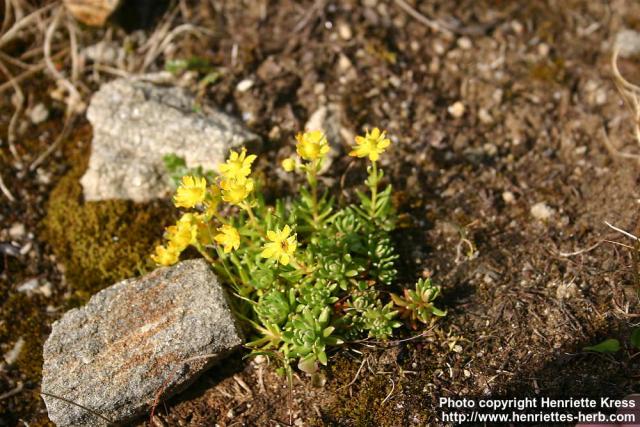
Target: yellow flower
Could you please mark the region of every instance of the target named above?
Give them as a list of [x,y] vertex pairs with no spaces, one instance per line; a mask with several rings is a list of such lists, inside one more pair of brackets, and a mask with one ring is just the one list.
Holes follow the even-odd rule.
[[155,253],[151,257],[153,261],[160,265],[167,266],[173,265],[177,262],[179,258],[180,252],[175,246],[170,243],[167,247],[160,245],[155,248]]
[[220,190],[217,186],[213,185],[209,187],[209,193],[206,199],[205,203],[204,218],[208,220],[215,216],[217,212],[218,206],[221,200],[221,195]]
[[217,229],[222,233],[215,235],[215,241],[223,245],[224,249],[224,253],[229,253],[233,249],[238,249],[240,245],[240,236],[237,230],[232,226],[226,224]]
[[316,160],[322,157],[329,152],[329,146],[326,138],[323,132],[319,130],[296,134],[297,145],[296,148],[299,156],[304,159],[310,161]]
[[267,231],[267,238],[271,241],[265,244],[261,256],[265,258],[269,258],[277,261],[284,265],[288,265],[297,247],[296,234],[290,236],[291,228],[286,224],[283,229],[278,231]]
[[226,202],[238,205],[245,200],[254,188],[254,183],[252,179],[243,178],[241,179],[230,179],[221,181],[220,186],[222,190],[222,199]]
[[257,157],[256,155],[252,155],[246,156],[246,150],[244,147],[240,153],[233,151],[232,150],[229,158],[226,163],[219,166],[220,173],[227,179],[238,179],[245,178],[251,174],[251,166]]
[[382,132],[376,127],[371,132],[367,131],[365,137],[359,136],[355,137],[356,146],[352,147],[353,149],[348,155],[361,158],[368,156],[371,161],[374,162],[378,160],[380,154],[384,152],[386,148],[390,145],[390,140],[386,136],[386,132]]
[[282,161],[282,165],[283,169],[287,172],[291,172],[295,169],[296,165],[295,160],[291,158],[287,158]]
[[182,216],[175,225],[166,228],[166,237],[168,241],[174,245],[177,250],[181,252],[188,246],[196,242],[197,234],[196,218],[192,213],[187,213],[182,215]]
[[176,207],[192,208],[201,203],[205,200],[207,183],[205,178],[201,177],[184,176],[174,198],[174,203]]
[[212,244],[213,238],[211,231],[207,223],[206,224],[206,219],[203,214],[201,222],[200,219],[196,224],[197,242],[201,245],[206,246]]

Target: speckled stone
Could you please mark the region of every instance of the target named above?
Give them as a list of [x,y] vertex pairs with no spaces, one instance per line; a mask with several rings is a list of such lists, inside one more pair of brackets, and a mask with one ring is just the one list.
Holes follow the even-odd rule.
[[[42,391],[74,402],[92,410],[117,423],[126,422],[150,409],[159,390],[166,388],[163,399],[185,388],[205,370],[243,344],[243,338],[227,302],[225,292],[205,260],[189,260],[170,267],[160,268],[140,278],[122,281],[94,295],[84,307],[71,310],[53,324],[51,334],[45,344]],[[43,395],[51,421],[60,426],[107,426],[106,421],[77,406],[55,398]],[[215,355],[209,358],[189,359],[206,355]]]
[[230,149],[245,146],[252,148],[259,144],[258,137],[247,130],[241,122],[205,103],[198,104],[193,96],[182,88],[158,85],[135,79],[118,79],[103,85],[93,96],[86,115],[93,128],[92,150],[88,169],[81,180],[86,200],[129,199],[139,202],[170,196],[171,190],[170,181],[165,170],[163,157],[168,154],[175,154],[186,159],[187,166],[214,170],[226,157]]

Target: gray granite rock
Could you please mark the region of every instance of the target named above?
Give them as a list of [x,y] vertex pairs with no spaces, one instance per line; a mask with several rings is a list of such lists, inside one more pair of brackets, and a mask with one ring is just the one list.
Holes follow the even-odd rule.
[[[150,409],[159,390],[166,388],[163,398],[178,392],[190,384],[198,375],[242,344],[243,338],[227,303],[225,292],[204,260],[183,261],[172,267],[160,268],[140,278],[125,280],[94,295],[84,307],[71,310],[53,325],[51,334],[45,344],[42,391],[74,402],[92,410],[117,423],[126,422]],[[57,426],[98,426],[109,425],[106,421],[77,406],[56,398],[43,395],[50,418]],[[215,357],[190,359],[215,353]]]
[[172,191],[164,169],[163,156],[173,154],[184,157],[189,167],[201,166],[207,169],[216,169],[218,164],[224,160],[230,149],[245,146],[251,147],[257,145],[258,137],[246,129],[240,121],[205,104],[197,104],[194,98],[183,88],[162,86],[136,79],[118,79],[104,85],[93,96],[86,115],[93,126],[92,151],[87,171],[81,180],[86,200],[129,199],[140,202],[168,196]]

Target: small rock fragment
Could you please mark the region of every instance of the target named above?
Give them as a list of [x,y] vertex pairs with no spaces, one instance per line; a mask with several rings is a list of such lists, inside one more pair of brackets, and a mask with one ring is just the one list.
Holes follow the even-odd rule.
[[102,40],[100,42],[86,47],[82,52],[89,60],[104,64],[116,64],[120,61],[123,60],[126,54],[123,48],[116,43]]
[[9,231],[9,235],[11,239],[16,240],[20,240],[24,238],[26,234],[26,229],[24,224],[22,223],[15,223],[10,227]]
[[618,32],[615,37],[614,48],[619,49],[619,55],[622,57],[629,57],[640,53],[640,32],[628,29],[625,29]]
[[542,221],[547,220],[553,216],[554,210],[548,206],[545,202],[540,202],[535,204],[531,207],[530,211],[533,217],[537,219]]
[[34,292],[38,289],[39,285],[39,280],[36,278],[32,278],[19,285],[16,290],[21,293],[25,293],[30,294]]
[[464,104],[460,101],[458,101],[448,107],[448,111],[453,117],[458,118],[462,117],[463,116],[465,112],[465,108]]
[[36,125],[46,121],[49,115],[49,111],[46,106],[42,103],[38,103],[32,108],[27,112],[27,114],[31,122]]
[[343,22],[340,22],[337,27],[339,36],[344,40],[350,40],[352,37],[352,31],[350,27],[347,23]]
[[245,92],[252,88],[254,84],[254,81],[250,79],[242,79],[236,86],[236,90],[240,92]]
[[10,351],[4,354],[4,359],[7,364],[11,365],[16,362],[25,344],[25,341],[21,336],[16,342]]
[[[71,310],[53,324],[51,333],[44,346],[44,358],[42,391],[52,395],[61,396],[102,415],[119,425],[128,423],[137,416],[149,410],[160,390],[164,390],[163,399],[182,390],[213,364],[240,346],[244,340],[226,300],[226,294],[205,260],[189,260],[170,267],[160,268],[140,278],[124,280],[94,295],[84,307]],[[107,426],[106,421],[79,407],[58,399],[43,395],[50,419],[58,426]]]
[[514,194],[510,191],[506,191],[502,193],[502,195],[503,201],[508,204],[511,204],[515,202],[515,198]]
[[564,282],[559,284],[556,290],[556,298],[560,300],[569,299],[579,296],[580,292],[579,288],[577,286],[574,282],[564,283]]
[[457,40],[457,44],[460,48],[464,50],[468,50],[472,48],[472,44],[471,40],[467,37],[462,37]]

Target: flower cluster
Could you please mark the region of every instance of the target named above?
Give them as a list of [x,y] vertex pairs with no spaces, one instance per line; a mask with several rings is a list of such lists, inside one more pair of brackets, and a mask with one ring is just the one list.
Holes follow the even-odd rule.
[[[444,315],[432,304],[437,296],[434,286],[421,281],[415,291],[405,291],[404,298],[383,289],[394,285],[397,274],[395,263],[398,257],[389,234],[395,227],[395,213],[392,203],[391,185],[379,192],[384,173],[376,166],[380,156],[391,144],[384,131],[375,128],[356,139],[349,156],[368,159],[367,194],[356,190],[360,203],[338,208],[321,180],[320,171],[330,148],[326,135],[320,129],[296,134],[296,156],[283,160],[282,167],[289,172],[301,172],[307,181],[293,200],[277,200],[273,206],[267,205],[258,189],[261,183],[252,177],[252,168],[257,157],[244,149],[233,151],[217,173],[188,174],[180,179],[174,199],[175,206],[187,210],[177,222],[165,229],[165,244],[157,247],[152,257],[159,265],[171,265],[179,261],[181,253],[190,247],[200,252],[239,298],[235,305],[239,316],[253,326],[258,336],[247,345],[257,353],[269,354],[281,360],[285,371],[291,374],[290,362],[297,360],[299,369],[311,374],[328,362],[327,348],[353,340],[367,338],[388,339],[401,324],[399,317],[405,318],[413,325],[417,322],[430,322],[433,315]],[[172,163],[185,168],[185,163],[172,158]]]

